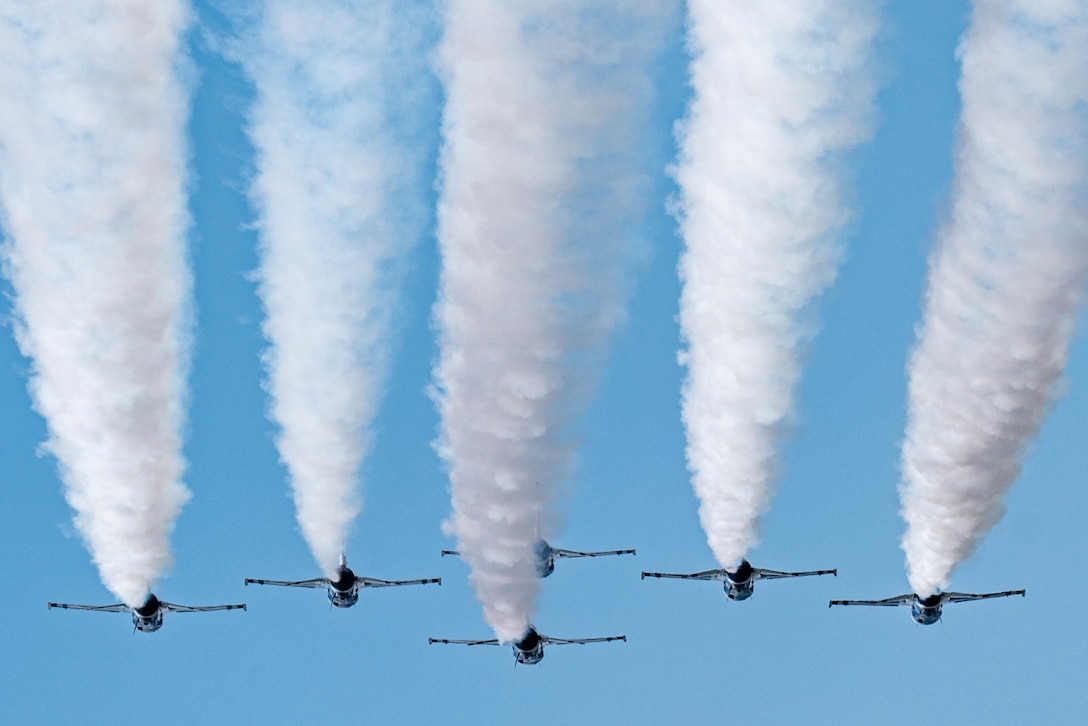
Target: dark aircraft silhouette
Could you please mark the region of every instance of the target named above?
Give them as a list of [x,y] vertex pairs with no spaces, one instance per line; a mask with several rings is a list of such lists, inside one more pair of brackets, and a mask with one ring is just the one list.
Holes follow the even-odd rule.
[[417,585],[436,583],[441,585],[441,578],[394,581],[390,581],[357,576],[347,565],[345,557],[342,553],[336,579],[318,578],[299,581],[283,581],[245,578],[245,585],[253,584],[308,588],[326,588],[329,601],[334,606],[341,608],[349,608],[357,603],[360,589],[374,587]]
[[[595,557],[630,554],[635,555],[635,549],[591,552],[584,552],[554,548],[541,538],[535,545],[536,567],[538,576],[542,578],[547,577],[553,573],[556,559],[563,558]],[[442,556],[450,555],[459,556],[459,552],[452,550],[441,550]]]
[[[581,639],[565,639],[553,638],[539,634],[531,624],[526,634],[519,640],[511,644],[515,659],[515,665],[519,663],[530,665],[538,663],[544,658],[544,645],[580,644],[615,641],[619,640],[626,641],[626,635],[606,637]],[[457,640],[428,638],[428,643],[459,644],[471,646],[478,645],[503,645],[498,639],[480,640]]]
[[670,578],[693,580],[706,580],[723,582],[726,595],[732,600],[746,600],[752,595],[755,582],[761,579],[774,579],[832,574],[837,576],[837,569],[797,572],[784,572],[752,567],[747,560],[742,559],[739,565],[734,569],[717,569],[689,574],[642,572],[641,577]]
[[240,604],[209,606],[191,606],[179,605],[161,601],[153,594],[148,594],[144,604],[138,607],[132,608],[122,603],[104,606],[94,606],[49,602],[47,608],[53,608],[108,612],[131,612],[133,623],[136,629],[142,632],[154,632],[160,629],[163,623],[163,613],[168,612],[203,612],[240,609],[245,610],[246,604]]
[[928,625],[938,622],[941,618],[943,604],[955,603],[1017,595],[1026,596],[1026,591],[1022,589],[982,594],[961,593],[957,592],[936,593],[924,598],[912,593],[879,600],[831,600],[828,607],[835,605],[850,606],[854,605],[871,606],[911,606],[911,617],[919,624]]

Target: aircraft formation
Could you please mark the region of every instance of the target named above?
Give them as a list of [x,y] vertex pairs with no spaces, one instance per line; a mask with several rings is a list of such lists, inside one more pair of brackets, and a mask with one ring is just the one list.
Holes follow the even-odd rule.
[[[412,585],[441,584],[441,577],[406,580],[386,580],[359,576],[347,566],[346,556],[341,554],[336,580],[325,577],[291,581],[245,578],[244,585],[252,584],[299,588],[325,589],[331,606],[342,609],[350,608],[358,602],[360,590],[371,588]],[[743,601],[751,598],[757,581],[827,575],[837,576],[837,569],[790,572],[754,567],[745,558],[736,567],[713,569],[688,574],[641,571],[641,577],[721,582],[728,600]],[[923,625],[930,625],[941,621],[943,606],[947,604],[1020,595],[1027,596],[1024,589],[987,593],[938,592],[925,597],[912,593],[879,600],[831,600],[828,606],[910,606],[912,620]],[[49,602],[48,608],[68,609],[102,612],[130,612],[135,630],[150,633],[162,628],[164,614],[168,612],[203,612],[248,609],[246,604],[199,606],[180,605],[160,600],[150,592],[141,606],[133,608],[121,603],[100,606]],[[455,639],[428,637],[428,644],[487,645],[507,645],[512,648],[515,664],[534,665],[543,659],[545,645],[583,644],[626,641],[626,635],[582,638],[559,638],[541,634],[531,623],[526,632],[517,640],[506,642],[496,639]],[[634,549],[599,551],[577,551],[552,547],[547,541],[539,539],[535,548],[537,577],[546,578],[554,573],[556,559],[613,556],[637,553]],[[458,556],[456,550],[441,550],[441,556]]]
[[[528,476],[559,482],[571,457],[569,444],[551,433],[569,431],[583,402],[581,381],[591,381],[623,310],[627,276],[641,254],[628,240],[639,221],[652,112],[648,97],[661,57],[649,38],[668,10],[641,11],[621,22],[597,13],[567,23],[562,6],[491,8],[509,28],[541,28],[540,40],[477,44],[481,9],[461,2],[446,16],[440,66],[444,96],[459,121],[442,125],[438,195],[431,207],[431,162],[408,129],[406,108],[351,105],[354,98],[414,98],[401,77],[359,77],[350,94],[317,82],[329,59],[305,54],[339,44],[281,42],[276,33],[304,26],[308,12],[283,2],[239,61],[257,98],[247,126],[257,162],[252,190],[262,249],[258,290],[265,307],[270,416],[283,431],[277,445],[297,498],[299,525],[326,576],[300,580],[245,579],[245,584],[324,589],[333,608],[351,608],[363,589],[435,582],[358,577],[347,565],[338,536],[357,511],[351,501],[381,383],[397,280],[387,278],[409,246],[387,243],[429,236],[430,212],[404,222],[388,209],[435,208],[442,281],[433,313],[439,341],[433,386],[453,512],[448,528],[468,560],[490,564],[535,545],[535,576],[550,577],[559,559],[635,554],[633,550],[586,552],[554,548],[530,528],[527,517],[557,495]],[[192,278],[186,263],[186,125],[186,82],[174,77],[183,36],[167,11],[151,33],[121,13],[102,13],[101,29],[70,36],[66,16],[41,24],[31,12],[11,25],[13,106],[0,128],[5,173],[4,214],[22,350],[36,365],[31,389],[46,420],[83,536],[121,603],[99,606],[48,603],[51,608],[130,613],[137,631],[155,632],[168,612],[244,609],[244,605],[180,606],[145,592],[167,563],[172,522],[186,500],[181,430]],[[709,2],[690,24],[692,115],[678,122],[675,225],[684,242],[678,319],[686,377],[681,399],[689,467],[719,568],[691,573],[642,572],[645,577],[721,582],[728,600],[749,600],[757,581],[834,574],[836,570],[792,572],[755,568],[743,557],[773,492],[773,454],[784,422],[790,421],[808,325],[802,312],[834,281],[835,242],[851,214],[838,159],[863,142],[875,104],[869,46],[873,19],[826,14],[820,3],[786,15],[756,2],[739,9]],[[999,516],[1001,502],[1054,399],[1088,273],[1080,226],[1084,170],[1065,157],[1067,131],[1084,120],[1057,116],[1082,64],[1036,32],[1016,40],[1023,18],[994,13],[964,40],[962,86],[964,93],[963,138],[987,139],[959,153],[949,223],[936,246],[918,344],[909,365],[907,430],[902,450],[910,593],[881,600],[831,600],[829,606],[903,606],[920,625],[938,622],[945,604],[1026,594],[942,592],[961,553],[970,552]],[[496,640],[429,639],[431,643],[511,644],[517,663],[539,663],[546,645],[624,640],[625,636],[568,640],[544,635],[526,621],[535,587],[514,589],[499,566],[472,576]],[[343,25],[346,47],[374,55],[337,57],[337,66],[384,70],[412,58],[423,89],[431,48],[404,52],[351,34],[381,30],[363,18]],[[84,87],[88,76],[123,79],[126,104],[111,103],[116,94],[88,93],[66,119],[67,104],[39,103]],[[101,57],[103,71],[87,74],[78,42],[125,51]],[[499,81],[526,92],[507,105],[478,90]],[[37,64],[43,49],[72,48],[70,64]],[[128,151],[131,137],[169,163],[163,169]],[[751,103],[725,102],[747,68]],[[990,53],[1001,44],[1024,57],[995,68]],[[99,546],[118,521],[126,523],[123,547]],[[119,551],[145,554],[141,568],[117,567]],[[757,29],[773,52],[747,54]],[[287,58],[288,75],[261,61],[268,55]],[[1069,78],[1037,85],[1056,69],[1073,69]],[[629,27],[649,34],[628,53]],[[103,285],[102,265],[129,285]],[[556,54],[546,34],[556,27],[565,53]],[[133,58],[156,58],[159,65],[133,71]],[[159,464],[150,487],[143,458]]]

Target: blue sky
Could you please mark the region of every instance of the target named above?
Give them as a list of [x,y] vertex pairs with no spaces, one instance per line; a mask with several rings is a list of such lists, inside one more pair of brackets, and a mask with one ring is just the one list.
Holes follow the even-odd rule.
[[[888,0],[878,47],[879,117],[875,138],[850,157],[857,214],[845,233],[846,256],[836,283],[817,306],[822,328],[807,350],[795,427],[783,446],[781,485],[750,558],[755,565],[783,569],[839,568],[839,577],[760,583],[750,601],[731,604],[716,584],[638,580],[639,570],[694,571],[713,567],[685,467],[679,410],[677,234],[665,202],[675,190],[662,170],[671,161],[671,123],[683,112],[686,59],[677,36],[660,68],[656,186],[644,232],[653,252],[637,272],[627,321],[617,332],[594,399],[577,426],[579,465],[564,490],[565,533],[552,544],[575,549],[638,548],[637,557],[562,562],[544,584],[535,625],[558,638],[626,634],[628,643],[552,648],[537,668],[514,667],[508,649],[427,646],[427,637],[490,637],[460,561],[438,555],[453,543],[439,529],[449,512],[448,482],[433,447],[439,420],[427,392],[437,352],[431,318],[439,266],[433,231],[410,258],[388,391],[376,424],[375,447],[363,470],[365,505],[346,547],[358,573],[379,578],[443,577],[443,586],[365,591],[354,609],[333,612],[321,592],[242,587],[243,577],[302,578],[318,574],[297,526],[262,387],[260,309],[250,273],[257,267],[253,214],[244,193],[254,160],[242,126],[252,92],[239,68],[212,52],[199,31],[189,34],[198,75],[190,127],[193,171],[191,253],[198,310],[185,451],[192,499],[176,522],[173,566],[156,591],[165,600],[189,604],[247,601],[249,612],[170,616],[156,635],[133,634],[126,615],[46,611],[45,601],[112,602],[73,527],[54,460],[35,453],[47,434],[26,393],[27,365],[5,326],[0,346],[0,723],[298,722],[346,717],[383,723],[628,723],[703,723],[730,717],[758,722],[867,723],[937,716],[956,722],[1074,723],[1088,710],[1082,645],[1088,633],[1079,609],[1088,587],[1077,575],[1084,546],[1088,349],[1081,333],[1072,348],[1066,387],[1007,500],[1007,515],[953,579],[958,590],[1027,588],[1027,598],[948,607],[943,623],[923,629],[902,609],[827,610],[827,599],[885,597],[906,592],[896,486],[906,398],[905,365],[919,315],[928,252],[950,188],[953,136],[957,113],[955,46],[966,20],[966,2]],[[203,26],[223,31],[223,20],[201,2]],[[435,86],[432,146],[437,149],[440,96]]]

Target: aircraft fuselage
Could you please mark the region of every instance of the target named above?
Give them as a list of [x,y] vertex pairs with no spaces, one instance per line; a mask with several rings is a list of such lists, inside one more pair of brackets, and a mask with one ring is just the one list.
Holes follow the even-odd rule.
[[525,636],[520,640],[513,644],[513,650],[516,661],[523,664],[530,665],[539,663],[544,658],[544,645],[539,635],[535,629],[530,627]]
[[161,607],[160,602],[154,594],[149,594],[143,605],[133,609],[132,613],[133,623],[137,630],[148,633],[157,631],[162,627],[163,621],[163,613]]
[[339,568],[337,580],[329,580],[327,592],[328,597],[332,605],[339,608],[348,608],[354,606],[358,600],[358,586],[357,579],[353,571],[344,564]]
[[742,559],[740,563],[735,570],[725,570],[726,578],[723,584],[726,595],[730,600],[741,601],[748,599],[754,593],[754,570],[747,560]]
[[536,558],[536,565],[537,575],[541,578],[547,577],[554,572],[555,564],[555,556],[553,550],[545,540],[541,539],[536,543],[534,551]]
[[942,597],[938,592],[925,598],[922,598],[915,594],[911,607],[912,618],[918,623],[924,625],[929,625],[937,622],[941,619],[942,609]]

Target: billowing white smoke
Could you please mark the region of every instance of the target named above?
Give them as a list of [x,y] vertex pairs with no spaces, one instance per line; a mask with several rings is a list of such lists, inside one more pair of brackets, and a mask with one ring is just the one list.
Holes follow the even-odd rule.
[[440,332],[441,359],[435,372],[442,423],[440,452],[449,466],[453,514],[445,529],[456,538],[487,620],[502,641],[522,637],[534,612],[538,584],[533,545],[551,524],[545,507],[569,471],[573,449],[568,430],[589,387],[611,329],[624,312],[626,271],[632,254],[631,228],[641,216],[642,191],[639,165],[651,92],[648,73],[664,27],[676,24],[677,6],[673,2],[541,0],[447,0],[440,64],[448,96],[444,122],[439,235],[443,264],[441,292],[435,313]]
[[901,498],[908,527],[903,542],[912,589],[922,597],[948,585],[953,569],[969,555],[1002,514],[1001,498],[1020,471],[1021,462],[1051,404],[1065,361],[1088,266],[1088,74],[1088,10],[1082,2],[990,0],[975,2],[970,27],[961,44],[963,105],[952,212],[932,261],[923,325],[909,368],[909,420],[902,455],[903,479]]
[[681,192],[678,213],[686,248],[679,267],[683,285],[679,319],[687,346],[680,359],[689,369],[683,392],[683,418],[687,431],[687,456],[709,545],[721,567],[733,567],[756,541],[759,517],[775,492],[776,446],[783,425],[789,421],[800,368],[799,347],[811,332],[803,317],[804,309],[834,278],[840,254],[836,236],[848,215],[841,198],[838,156],[866,138],[875,85],[867,71],[876,23],[868,3],[836,0],[795,0],[762,3],[691,0],[688,4],[694,99],[679,132],[681,150],[676,176]]
[[191,280],[186,261],[186,180],[184,130],[188,112],[187,91],[179,81],[179,41],[190,18],[186,2],[129,0],[78,3],[0,0],[0,202],[6,235],[5,266],[16,291],[17,335],[21,351],[34,361],[30,392],[50,431],[48,450],[57,457],[78,527],[100,571],[103,583],[129,606],[138,606],[170,561],[169,534],[189,493],[181,482],[184,466],[181,451],[189,333]]
[[266,354],[272,417],[282,428],[277,447],[290,475],[301,530],[326,576],[335,576],[345,530],[360,510],[357,477],[369,445],[370,427],[382,394],[391,344],[389,332],[404,255],[418,240],[429,217],[424,205],[423,156],[431,146],[419,139],[418,107],[428,88],[426,29],[433,27],[421,3],[386,0],[367,2],[269,0],[253,4],[255,32],[241,41],[236,54],[257,87],[249,131],[258,157],[252,195],[260,215],[261,253],[260,292],[267,314],[264,331],[272,346]]

